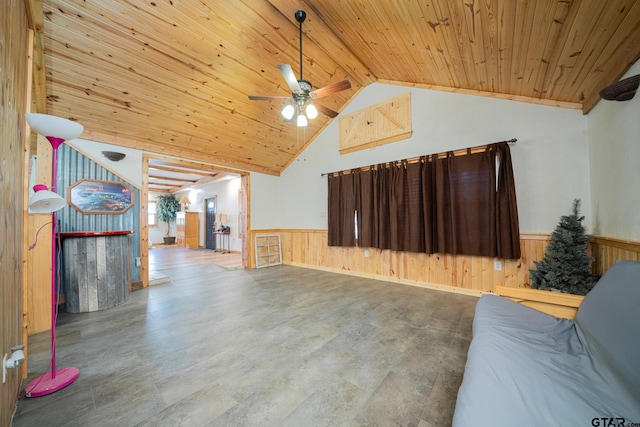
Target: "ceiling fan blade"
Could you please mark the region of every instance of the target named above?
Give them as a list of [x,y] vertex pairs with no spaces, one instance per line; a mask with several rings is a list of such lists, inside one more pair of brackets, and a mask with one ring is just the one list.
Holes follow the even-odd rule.
[[278,68],[279,68],[287,84],[293,92],[298,93],[302,92],[301,88],[295,75],[290,65],[286,64],[278,64]]
[[327,116],[331,118],[335,118],[338,114],[339,113],[322,105],[315,103],[314,104],[318,111]]
[[351,83],[347,80],[342,80],[344,81],[337,82],[312,91],[311,94],[312,98],[317,98],[327,96],[337,92],[351,88]]
[[269,101],[274,100],[285,100],[290,99],[290,97],[278,96],[258,96],[250,95],[247,97],[251,100],[265,100]]

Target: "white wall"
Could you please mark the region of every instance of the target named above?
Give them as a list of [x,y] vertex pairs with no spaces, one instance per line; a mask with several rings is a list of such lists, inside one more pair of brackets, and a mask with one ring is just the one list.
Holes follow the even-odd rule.
[[[142,158],[143,152],[139,150],[102,143],[78,138],[67,142],[67,144],[121,178],[140,189],[142,188]],[[101,151],[111,151],[120,152],[125,154],[125,158],[116,162],[106,159]]]
[[[588,114],[588,119],[591,171],[591,183],[594,215],[597,219],[594,225],[594,233],[600,235],[628,240],[640,241],[640,92],[632,100],[621,102],[603,100]],[[640,60],[622,77],[625,78],[640,74]]]
[[205,247],[205,215],[206,209],[205,204],[205,200],[210,198],[217,197],[217,213],[223,213],[227,215],[228,221],[223,224],[231,227],[231,232],[229,239],[229,250],[240,252],[242,247],[241,241],[238,237],[238,193],[241,183],[240,176],[231,179],[215,181],[195,186],[192,190],[177,192],[176,195],[180,200],[185,194],[191,202],[189,208],[189,212],[199,212],[200,240],[200,247]]
[[[573,199],[580,197],[586,217],[584,224],[588,229],[591,224],[587,120],[581,111],[475,96],[380,84],[373,84],[364,89],[342,113],[348,113],[406,92],[411,91],[413,132],[410,139],[344,155],[338,153],[338,119],[334,120],[282,174],[279,178],[258,174],[251,174],[252,228],[308,228],[327,229],[327,181],[320,173],[329,172],[506,140],[515,137],[519,142],[511,148],[516,185],[521,232],[551,233],[562,216],[569,213]],[[254,191],[277,187],[278,203]]]
[[280,221],[283,210],[280,205],[281,201],[280,192],[280,177],[252,172],[250,175],[250,195],[251,223],[250,225],[252,229],[268,229],[273,228],[286,227],[282,221]]

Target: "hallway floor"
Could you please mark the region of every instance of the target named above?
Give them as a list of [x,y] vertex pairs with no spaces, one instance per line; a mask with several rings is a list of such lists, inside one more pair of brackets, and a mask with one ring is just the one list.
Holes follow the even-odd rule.
[[208,249],[189,249],[173,245],[171,246],[158,245],[149,250],[148,254],[149,266],[149,285],[156,285],[171,282],[171,277],[163,271],[165,270],[205,264],[213,264],[220,267],[220,271],[225,270],[232,270],[244,268],[242,264],[242,254],[238,252],[229,252],[223,253]]
[[[81,375],[75,383],[49,396],[19,400],[13,426],[341,426],[449,426],[468,350],[476,298],[468,296],[283,265],[255,270],[225,270],[210,263],[163,270],[172,281],[131,293],[125,304],[105,311],[81,314],[59,314],[57,367],[77,366]],[[49,362],[49,332],[30,337],[29,380],[45,372]]]
[[183,267],[204,264],[216,264],[228,270],[242,268],[242,255],[238,252],[229,252],[223,253],[208,249],[203,248],[195,249],[190,249],[173,245],[170,246],[158,245],[150,249],[148,253],[150,271],[171,269],[179,267]]

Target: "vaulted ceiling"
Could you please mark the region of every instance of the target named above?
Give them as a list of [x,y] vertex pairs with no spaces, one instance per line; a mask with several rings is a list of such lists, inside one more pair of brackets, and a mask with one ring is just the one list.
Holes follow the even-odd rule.
[[299,28],[293,14],[305,9],[307,17],[303,25],[303,77],[317,88],[348,78],[352,87],[316,101],[339,113],[360,90],[374,81],[458,92],[581,109],[586,113],[599,101],[599,90],[617,81],[640,56],[640,3],[636,0],[304,0],[123,0],[101,1],[71,0],[29,0],[35,29],[34,94],[37,110],[79,121],[86,127],[82,138],[251,171],[278,175],[332,119],[321,114],[302,132],[292,122],[284,122],[279,113],[282,102],[249,100],[247,95],[270,95],[287,96],[291,93],[276,64],[290,64],[299,78]]

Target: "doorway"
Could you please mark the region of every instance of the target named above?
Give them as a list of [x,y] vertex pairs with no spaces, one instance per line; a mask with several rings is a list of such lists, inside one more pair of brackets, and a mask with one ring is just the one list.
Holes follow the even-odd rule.
[[216,250],[216,237],[215,233],[216,217],[217,197],[213,196],[215,197],[205,199],[205,248],[210,249]]
[[[240,241],[241,249],[241,264],[245,269],[250,266],[250,246],[247,241],[250,227],[249,202],[250,177],[248,173],[219,166],[214,166],[181,159],[170,158],[149,154],[143,154],[142,163],[143,184],[140,197],[144,201],[149,201],[149,192],[175,192],[206,184],[213,181],[220,183],[227,180],[229,176],[240,177],[241,181],[238,191],[238,220],[237,235],[232,236]],[[205,238],[201,241],[207,249],[217,250],[216,227],[220,222],[215,220],[220,211],[220,204],[225,199],[218,200],[221,190],[215,189],[196,202],[204,208],[200,222],[200,236]],[[151,225],[156,222],[149,222],[148,203],[140,203],[140,274],[142,287],[148,286],[150,273],[149,269],[150,231],[158,231]],[[175,174],[179,174],[181,178],[189,180],[177,187]],[[188,251],[188,255],[196,255],[198,251]],[[227,257],[232,259],[236,263],[235,257]],[[210,251],[200,251],[204,254]]]

